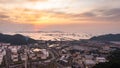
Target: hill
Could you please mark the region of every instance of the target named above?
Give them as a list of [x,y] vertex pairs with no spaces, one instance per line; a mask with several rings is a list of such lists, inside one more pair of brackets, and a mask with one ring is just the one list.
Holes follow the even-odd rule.
[[26,41],[26,37],[22,35],[18,34],[13,35],[1,34],[0,35],[0,42],[9,43],[16,45],[23,45],[29,43],[35,43],[37,41],[33,39],[32,38],[28,38],[27,43]]
[[105,34],[107,35],[95,36],[91,38],[90,39],[90,40],[103,41],[120,41],[120,34]]

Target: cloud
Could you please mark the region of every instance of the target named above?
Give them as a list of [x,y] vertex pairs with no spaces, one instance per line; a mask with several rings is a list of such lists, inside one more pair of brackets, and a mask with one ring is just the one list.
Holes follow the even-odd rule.
[[0,19],[5,18],[9,18],[9,16],[2,14],[0,14]]
[[11,3],[15,3],[24,2],[26,0],[0,0],[0,4]]
[[29,24],[25,24],[15,23],[8,21],[0,21],[0,29],[1,27],[0,32],[11,32],[22,31],[20,30],[24,31],[25,29],[25,31],[33,29],[31,30],[34,30],[34,25]]
[[40,2],[49,1],[47,0],[27,0],[33,2],[39,1]]
[[27,2],[36,2],[40,1],[38,2],[49,1],[47,0],[0,0],[1,5],[3,2],[3,4],[6,3],[14,3]]
[[1,10],[0,11],[0,22],[3,20],[7,20],[9,18],[9,14],[8,16],[7,13]]
[[[6,32],[13,31],[30,30],[35,30],[37,29],[38,30],[42,28],[40,27],[44,25],[41,24],[52,24],[48,26],[50,27],[45,27],[41,29],[43,30],[52,30],[56,29],[68,31],[74,31],[72,32],[76,31],[76,32],[80,31],[85,32],[83,31],[87,32],[85,31],[91,32],[91,33],[96,31],[97,32],[103,32],[103,30],[105,30],[104,32],[108,32],[106,31],[112,32],[110,31],[116,32],[118,31],[120,23],[119,24],[120,20],[120,8],[103,9],[95,9],[87,12],[75,14],[76,13],[71,13],[63,12],[48,10],[36,10],[20,8],[14,8],[16,9],[9,10],[5,11],[7,10],[0,9],[0,19],[3,19],[1,20],[0,21],[0,27],[3,29],[0,29],[0,31]],[[38,22],[40,26],[38,26],[38,23],[35,28],[34,26],[36,22],[37,24]],[[44,20],[49,22],[50,23],[45,23]],[[106,22],[113,22],[111,23],[107,23],[106,25]],[[95,24],[90,24],[94,22],[95,22]],[[117,21],[119,23],[114,23]],[[7,20],[4,20],[5,19]],[[60,24],[62,25],[59,25]]]
[[120,15],[119,11],[120,13],[120,8],[103,9],[95,9],[87,12],[75,14],[76,13],[71,13],[63,12],[48,10],[34,10],[30,9],[18,8],[14,8],[16,9],[8,10],[7,9],[7,13],[4,9],[3,12],[1,9],[0,12],[1,10],[0,16],[0,20],[5,20],[10,21],[14,23],[30,24],[46,24],[44,25],[53,24],[51,25],[56,24],[65,24],[78,23],[82,23],[86,22],[88,23],[97,22],[95,23],[102,22],[100,23],[104,22],[102,23],[107,22],[116,22],[114,21],[120,22]]
[[35,24],[58,24],[68,21],[70,17],[69,18],[70,15],[66,13],[62,12],[58,12],[43,10],[35,10],[20,8],[15,8],[17,9],[8,10],[7,12],[3,10],[2,12],[4,12],[1,16],[2,18],[4,13],[6,15],[6,19],[9,21],[20,23]]
[[101,20],[112,21],[116,21],[120,22],[120,8],[113,8],[109,9],[105,9],[97,10],[93,13],[96,13],[96,17],[100,19]]
[[103,11],[103,14],[106,16],[113,17],[117,17],[115,18],[119,17],[120,19],[120,8],[112,8],[114,9],[110,9],[106,11]]
[[120,22],[120,8],[112,8],[110,9],[95,9],[91,11],[78,14],[73,14],[71,17],[76,20],[81,20],[84,19],[82,20],[96,21],[102,21],[111,22],[112,21],[113,22],[118,21],[116,22]]

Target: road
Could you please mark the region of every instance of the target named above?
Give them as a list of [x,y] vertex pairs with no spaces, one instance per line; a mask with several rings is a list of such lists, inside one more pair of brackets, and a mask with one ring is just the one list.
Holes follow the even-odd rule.
[[[43,64],[41,63],[46,64],[44,63],[48,61],[50,62],[54,62],[58,67],[59,68],[63,68],[63,66],[61,64],[57,63],[57,61],[60,57],[58,50],[57,50],[53,48],[47,48],[47,49],[51,55],[53,57],[49,59],[44,61],[43,61],[29,62],[29,59],[27,65],[32,67],[28,67],[30,68],[38,68],[33,66],[35,65],[36,67],[37,64]],[[6,48],[5,50],[6,50],[5,62],[6,66],[5,68],[24,68],[25,62],[24,62],[20,64],[15,64],[11,65],[11,63],[14,63],[10,60],[11,58],[11,51],[10,50]],[[40,63],[39,63],[39,62],[40,62]]]

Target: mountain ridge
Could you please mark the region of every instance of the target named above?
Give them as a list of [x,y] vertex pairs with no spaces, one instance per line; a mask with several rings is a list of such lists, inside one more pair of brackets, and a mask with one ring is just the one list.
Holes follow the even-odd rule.
[[106,35],[95,36],[89,39],[91,40],[104,41],[120,41],[120,34],[104,34]]
[[35,43],[37,41],[31,38],[27,37],[29,39],[27,40],[26,41],[26,37],[20,34],[11,35],[5,34],[0,33],[0,42],[13,44],[14,45],[24,45],[28,43]]

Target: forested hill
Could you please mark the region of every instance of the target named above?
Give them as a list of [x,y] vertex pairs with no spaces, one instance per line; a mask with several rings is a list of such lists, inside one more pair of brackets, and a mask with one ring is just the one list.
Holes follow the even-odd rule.
[[32,38],[28,38],[27,42],[26,40],[26,37],[22,35],[18,34],[13,35],[9,35],[0,33],[0,42],[9,43],[16,45],[23,45],[29,43],[35,43],[37,41],[33,39]]
[[104,35],[97,36],[90,38],[90,40],[103,41],[120,41],[120,34],[108,34]]

